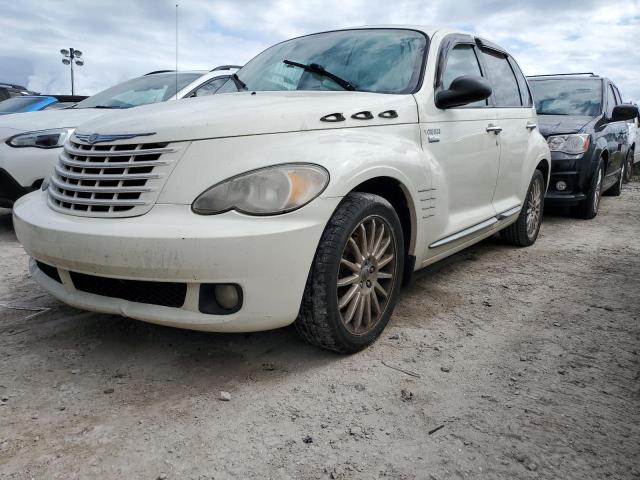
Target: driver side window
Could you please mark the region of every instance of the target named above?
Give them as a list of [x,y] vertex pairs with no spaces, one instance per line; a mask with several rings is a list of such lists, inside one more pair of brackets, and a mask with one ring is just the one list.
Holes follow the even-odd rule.
[[[458,44],[452,48],[448,55],[445,68],[442,75],[442,85],[444,89],[448,89],[455,78],[465,75],[478,76],[482,76],[482,74],[474,46],[469,44]],[[464,107],[481,107],[489,105],[487,100],[483,100],[466,105]]]

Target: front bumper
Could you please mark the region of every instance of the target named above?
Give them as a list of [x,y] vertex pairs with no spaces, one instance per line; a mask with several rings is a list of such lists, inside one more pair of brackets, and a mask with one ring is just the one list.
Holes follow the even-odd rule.
[[[325,225],[340,200],[336,198],[317,199],[301,209],[289,214],[270,217],[250,217],[233,212],[212,216],[200,216],[192,213],[189,205],[156,204],[145,216],[113,219],[77,217],[55,212],[46,205],[46,192],[37,192],[18,201],[14,208],[14,222],[16,233],[28,254],[34,259],[57,268],[60,283],[31,263],[33,278],[45,289],[63,302],[84,309],[121,315],[160,324],[198,330],[235,332],[265,330],[289,325],[297,317],[304,288],[317,245]],[[181,307],[155,305],[90,293],[76,289],[70,272],[125,280],[185,283],[187,288],[185,302]],[[227,315],[204,314],[199,309],[200,285],[212,283],[236,284],[242,288],[243,302],[239,311]]]
[[[8,146],[5,142],[0,142],[0,207],[11,208],[15,200],[38,187],[44,179],[49,177],[52,173],[60,152],[60,148],[47,149],[33,148],[15,148]],[[6,177],[10,179],[7,184]],[[4,174],[5,180],[1,179]]]
[[12,208],[15,201],[19,198],[32,190],[31,188],[22,186],[4,169],[0,168],[0,208]]

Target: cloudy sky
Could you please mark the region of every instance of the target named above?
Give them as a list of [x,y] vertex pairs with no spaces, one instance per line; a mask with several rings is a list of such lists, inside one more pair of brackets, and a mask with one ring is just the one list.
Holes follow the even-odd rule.
[[[618,84],[625,100],[640,101],[640,0],[456,0],[232,0],[179,0],[179,69],[209,69],[217,65],[229,63],[242,64],[271,44],[290,37],[322,30],[367,24],[407,23],[451,26],[476,33],[504,46],[516,57],[526,74],[591,71],[610,77]],[[61,63],[60,48],[74,47],[84,52],[86,65],[78,69],[76,76],[77,93],[92,94],[116,83],[152,70],[173,68],[175,63],[175,0],[23,0],[19,2],[3,2],[0,18],[0,80],[21,84],[44,93],[70,93],[69,70]]]

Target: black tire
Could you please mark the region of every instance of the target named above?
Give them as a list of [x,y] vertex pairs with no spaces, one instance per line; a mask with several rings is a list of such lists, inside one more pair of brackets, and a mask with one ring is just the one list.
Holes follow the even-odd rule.
[[[544,208],[544,200],[546,181],[544,175],[540,170],[536,170],[531,181],[524,204],[516,221],[501,231],[501,238],[507,243],[515,246],[524,247],[530,246],[536,241],[542,221]],[[532,228],[528,228],[530,222],[536,222],[531,224]]]
[[[380,196],[358,192],[352,192],[343,199],[326,226],[318,246],[305,289],[300,311],[295,326],[300,335],[308,342],[319,347],[341,353],[353,353],[361,350],[373,343],[385,328],[396,305],[401,285],[404,262],[404,245],[402,228],[397,213],[389,202]],[[390,231],[384,243],[389,239],[389,246],[393,246],[395,257],[386,264],[385,269],[391,268],[394,273],[391,285],[375,321],[370,324],[371,330],[358,335],[350,331],[346,325],[339,307],[339,288],[359,288],[363,286],[362,280],[349,287],[338,287],[338,277],[344,268],[342,260],[346,247],[362,224],[366,226],[370,221],[379,222],[380,232]],[[373,312],[370,298],[367,302],[369,313]],[[367,279],[367,285],[372,286]]]
[[625,174],[623,180],[624,184],[630,182],[633,176],[634,164],[634,150],[629,150],[626,160],[626,169]]
[[[578,218],[585,219],[593,219],[597,214],[599,209],[600,201],[602,194],[602,183],[604,178],[603,163],[601,158],[598,163],[597,167],[591,180],[589,190],[587,194],[587,198],[575,207],[575,213]],[[598,177],[600,174],[600,184],[598,188]]]
[[603,194],[607,196],[620,196],[622,192],[622,187],[626,174],[627,162],[626,158],[622,165],[618,178],[613,186],[611,187],[605,192]]

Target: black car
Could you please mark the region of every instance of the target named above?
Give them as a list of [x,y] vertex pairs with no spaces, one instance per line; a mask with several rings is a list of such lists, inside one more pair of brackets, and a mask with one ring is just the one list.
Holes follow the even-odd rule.
[[633,155],[628,140],[629,131],[627,121],[636,117],[639,113],[635,106],[623,103],[618,89],[609,79],[589,73],[585,74],[563,74],[532,76],[528,78],[536,106],[540,131],[548,141],[552,154],[551,179],[545,201],[547,205],[572,205],[580,218],[590,219],[597,215],[601,194],[620,195],[622,182],[629,155]]

